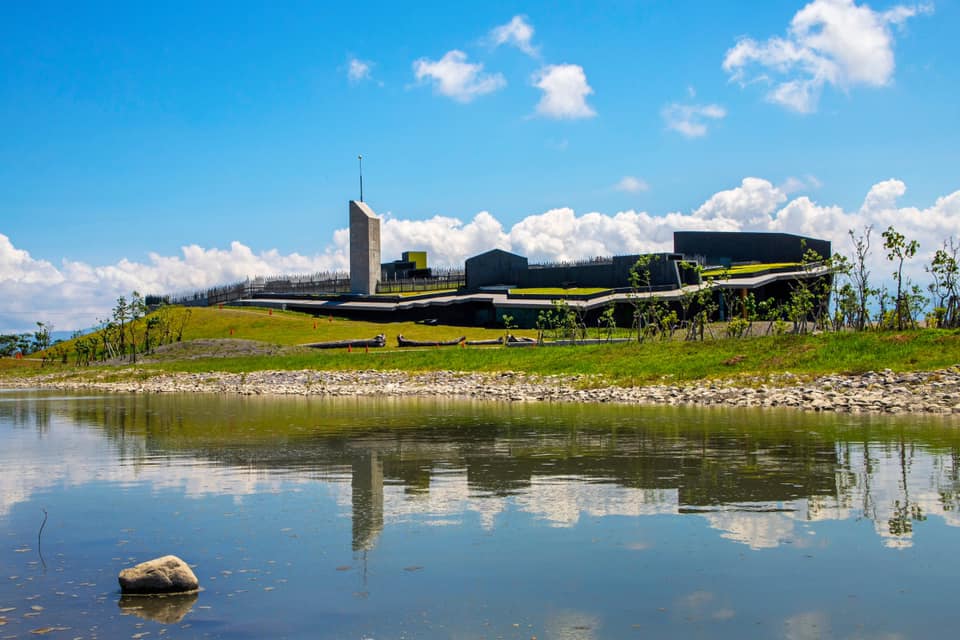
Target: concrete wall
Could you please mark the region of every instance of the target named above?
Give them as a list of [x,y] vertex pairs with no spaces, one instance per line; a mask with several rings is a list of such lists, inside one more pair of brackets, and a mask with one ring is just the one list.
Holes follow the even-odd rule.
[[364,202],[350,201],[349,206],[350,230],[350,269],[351,293],[369,295],[376,293],[376,286],[380,279],[381,270],[380,227],[380,220]]
[[[728,266],[732,263],[756,261],[762,263],[801,262],[805,250],[813,249],[824,258],[831,257],[831,242],[823,240],[784,233],[754,232],[716,232],[678,231],[674,234],[674,250],[689,257],[704,256],[708,265],[719,265]],[[805,249],[802,245],[803,240],[806,244]]]

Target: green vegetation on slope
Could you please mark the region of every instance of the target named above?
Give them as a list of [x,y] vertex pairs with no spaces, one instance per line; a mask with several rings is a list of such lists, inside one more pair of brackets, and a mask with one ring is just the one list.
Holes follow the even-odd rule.
[[781,263],[765,263],[738,265],[732,266],[728,268],[722,268],[706,270],[702,272],[701,276],[705,278],[710,277],[739,277],[752,275],[772,270],[788,268],[801,267],[802,263],[792,262],[785,262]]
[[518,288],[510,289],[510,294],[525,295],[545,295],[568,296],[589,296],[611,292],[611,289],[607,288],[572,287],[568,288],[554,287],[548,287],[544,288]]
[[897,371],[938,369],[960,363],[960,335],[954,332],[927,330],[904,334],[827,334],[812,336],[773,336],[738,340],[728,339],[705,342],[663,342],[587,345],[564,347],[492,348],[429,348],[414,350],[383,349],[286,353],[280,356],[255,356],[244,358],[205,359],[156,365],[157,369],[165,371],[223,371],[242,372],[263,369],[296,369],[309,368],[333,370],[392,369],[411,371],[448,370],[492,372],[510,370],[545,375],[602,375],[610,382],[633,384],[747,375],[766,376],[788,371],[796,374],[853,373],[889,368]]
[[[811,335],[785,335],[700,342],[676,341],[523,348],[488,347],[397,349],[396,334],[422,340],[444,340],[466,335],[473,340],[503,336],[503,330],[399,323],[372,323],[261,309],[197,308],[184,332],[182,351],[172,349],[167,360],[137,365],[149,372],[195,372],[216,371],[245,372],[268,369],[296,369],[347,370],[384,369],[412,371],[449,370],[493,372],[511,370],[543,375],[599,375],[611,383],[632,384],[738,376],[767,376],[788,371],[800,375],[890,369],[901,371],[939,369],[960,363],[960,332],[931,329],[902,332],[846,332]],[[366,350],[316,350],[296,346],[304,343],[370,337],[380,333],[387,335],[389,347]],[[263,350],[244,356],[210,357],[209,344],[231,339],[253,341],[264,346],[281,345],[266,355]],[[41,368],[39,361],[0,360],[0,375],[25,375],[56,370],[82,372],[101,367],[75,367],[58,363]]]

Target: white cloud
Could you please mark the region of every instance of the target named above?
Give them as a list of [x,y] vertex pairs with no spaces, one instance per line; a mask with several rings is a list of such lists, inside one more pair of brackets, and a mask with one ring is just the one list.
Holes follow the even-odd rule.
[[712,196],[692,214],[696,218],[706,220],[715,219],[728,220],[739,227],[761,226],[768,222],[771,214],[775,211],[777,206],[786,200],[786,194],[766,180],[750,177],[744,179],[739,187],[719,192]]
[[624,176],[614,187],[615,190],[631,193],[635,193],[649,190],[649,186],[647,182],[639,178],[632,176]]
[[0,280],[17,282],[23,284],[35,284],[42,285],[59,284],[63,281],[63,277],[52,264],[46,261],[33,259],[28,252],[16,248],[7,236],[0,234]]
[[364,61],[352,56],[348,61],[347,72],[348,80],[353,84],[357,84],[363,81],[371,79],[372,63],[368,61]]
[[382,223],[382,256],[385,261],[398,258],[404,250],[426,250],[431,265],[460,265],[467,257],[495,248],[510,249],[510,241],[501,224],[489,212],[479,212],[467,225],[453,217],[438,216],[425,220],[403,220],[385,217]]
[[510,22],[493,28],[489,35],[489,40],[495,47],[507,44],[515,47],[531,57],[539,57],[539,49],[531,44],[535,29],[527,21],[525,16],[517,15],[512,18]]
[[506,86],[506,80],[500,72],[491,74],[483,72],[483,64],[467,62],[467,54],[458,50],[450,50],[440,60],[434,61],[422,57],[413,63],[414,74],[418,82],[430,82],[436,92],[460,102],[467,103],[482,95],[494,92]]
[[668,129],[676,131],[689,138],[705,136],[707,132],[707,120],[719,120],[727,116],[724,108],[716,104],[698,105],[688,105],[673,103],[663,107],[661,114]]
[[96,266],[66,259],[57,267],[46,261],[33,259],[26,251],[15,248],[7,236],[0,234],[0,299],[5,300],[0,312],[0,332],[28,330],[37,321],[51,321],[56,328],[65,330],[89,327],[107,316],[116,298],[136,290],[143,294],[193,291],[252,277],[284,273],[305,273],[348,269],[348,234],[340,233],[324,253],[314,256],[296,254],[282,255],[276,249],[255,254],[250,248],[234,241],[228,250],[202,248],[196,245],[184,246],[180,256],[162,256],[151,252],[146,263],[123,259],[112,265]]
[[[806,235],[831,240],[835,252],[850,253],[849,231],[873,225],[874,250],[870,265],[877,285],[892,271],[880,248],[880,233],[891,225],[907,237],[921,243],[917,257],[908,265],[905,273],[919,283],[927,282],[923,267],[948,235],[960,238],[960,189],[941,197],[927,207],[900,206],[899,201],[906,193],[906,185],[896,178],[879,182],[869,189],[860,207],[849,212],[836,205],[818,203],[807,195],[791,199],[785,189],[761,178],[747,177],[735,188],[717,192],[691,211],[656,215],[643,211],[628,210],[610,214],[591,212],[579,215],[571,208],[559,208],[527,216],[508,229],[490,213],[482,211],[466,222],[457,217],[438,215],[426,220],[405,220],[386,215],[382,224],[383,260],[397,259],[403,250],[427,250],[431,266],[461,266],[466,258],[495,247],[522,254],[537,262],[671,250],[674,230],[777,231]],[[257,276],[348,269],[349,231],[339,228],[326,249],[317,255],[283,254],[275,250],[257,252],[237,241],[225,249],[188,246],[172,257],[150,253],[144,262],[123,259],[114,264],[96,265],[64,259],[59,266],[33,257],[0,233],[0,332],[31,330],[36,320],[52,321],[59,330],[87,327],[108,314],[115,297],[137,290],[144,294],[193,291]]]
[[586,102],[586,97],[594,92],[589,85],[582,66],[571,64],[560,65],[546,65],[534,74],[532,81],[534,86],[545,92],[536,107],[536,113],[549,118],[560,119],[591,118],[597,114]]
[[[766,96],[768,100],[800,113],[809,113],[816,110],[823,87],[828,84],[844,90],[857,86],[883,87],[892,81],[895,65],[891,25],[902,25],[909,17],[933,11],[929,5],[898,5],[884,12],[876,12],[866,4],[858,5],[852,0],[813,0],[795,14],[785,37],[772,37],[762,43],[748,37],[741,38],[726,54],[722,66],[732,79],[744,84],[757,81],[772,84]],[[759,73],[748,73],[755,67],[759,68]]]

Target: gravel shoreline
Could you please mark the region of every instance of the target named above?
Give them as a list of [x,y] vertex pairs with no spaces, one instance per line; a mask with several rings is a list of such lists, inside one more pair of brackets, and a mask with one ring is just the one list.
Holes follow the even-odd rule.
[[116,374],[93,375],[80,379],[53,373],[27,379],[0,380],[0,388],[36,388],[70,390],[93,390],[126,393],[220,393],[244,395],[287,395],[339,397],[385,396],[396,397],[454,397],[507,402],[565,402],[758,407],[786,407],[800,410],[851,413],[887,413],[960,414],[960,366],[935,371],[898,373],[888,370],[858,374],[835,374],[806,379],[785,372],[771,379],[736,379],[630,387],[606,386],[599,379],[582,376],[536,376],[517,372],[475,373],[444,371],[414,374],[395,371],[263,371],[239,374],[217,372],[164,374],[138,379],[138,370],[125,370],[126,380],[116,381]]

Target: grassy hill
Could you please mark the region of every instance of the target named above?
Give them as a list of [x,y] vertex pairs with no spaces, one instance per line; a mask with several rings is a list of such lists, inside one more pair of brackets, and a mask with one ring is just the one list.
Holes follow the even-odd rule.
[[[240,372],[267,369],[368,369],[494,371],[514,370],[545,375],[568,374],[598,375],[613,383],[630,384],[737,376],[765,376],[788,371],[800,375],[839,372],[859,372],[889,368],[897,371],[930,370],[960,364],[960,332],[928,329],[900,333],[878,332],[774,336],[694,342],[679,341],[522,348],[489,347],[397,349],[396,334],[419,340],[444,340],[466,335],[470,340],[502,337],[504,330],[400,323],[372,323],[253,308],[194,308],[184,329],[181,343],[160,347],[137,367],[142,371],[225,371]],[[68,364],[48,362],[42,369],[40,360],[0,360],[0,376],[20,376],[56,370],[84,372],[105,366],[74,367],[71,340],[59,345],[68,355]],[[297,346],[312,342],[372,337],[381,333],[387,335],[387,348],[325,351]],[[517,331],[517,335],[535,336],[534,331]]]

